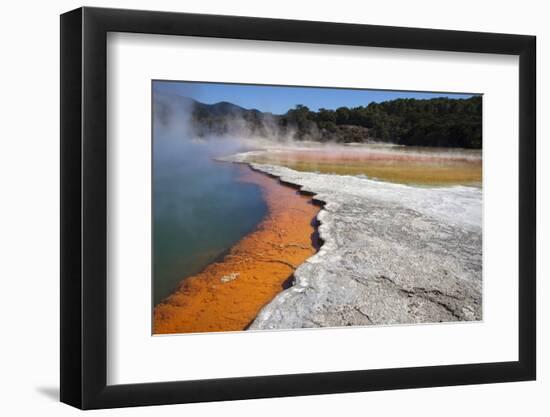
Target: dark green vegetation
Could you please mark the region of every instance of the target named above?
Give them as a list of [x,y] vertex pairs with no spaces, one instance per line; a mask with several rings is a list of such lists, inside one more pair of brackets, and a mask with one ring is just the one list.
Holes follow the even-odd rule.
[[467,99],[460,99],[438,98],[426,100],[410,99],[398,99],[349,109],[344,107],[339,108],[334,111],[321,109],[314,116],[319,126],[333,131],[336,126],[349,125],[366,127],[369,131],[369,136],[383,142],[390,142],[404,145],[476,148],[482,148],[482,102],[481,95]]
[[314,140],[324,142],[384,142],[405,145],[447,147],[482,148],[482,99],[480,95],[465,99],[436,98],[432,99],[398,99],[351,108],[341,107],[335,110],[321,109],[316,112],[301,104],[281,115],[245,109],[228,102],[222,102],[210,105],[190,100],[192,107],[191,113],[196,132],[200,136],[232,134],[243,134],[264,137],[286,138],[298,140]]

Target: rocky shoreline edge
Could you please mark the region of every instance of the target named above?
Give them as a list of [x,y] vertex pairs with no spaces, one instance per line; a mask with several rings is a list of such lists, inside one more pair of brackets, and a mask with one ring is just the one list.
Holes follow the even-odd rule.
[[294,271],[294,285],[278,294],[273,300],[263,307],[248,328],[252,330],[448,322],[482,320],[482,238],[481,234],[482,192],[479,188],[460,186],[432,188],[415,187],[371,180],[363,177],[300,172],[279,166],[249,163],[245,153],[223,158],[227,162],[248,163],[253,169],[278,178],[281,182],[295,186],[323,205],[317,217],[319,222],[318,232],[323,244],[318,252],[306,260]]
[[266,215],[253,231],[234,244],[223,257],[210,264],[197,274],[184,278],[174,292],[155,306],[153,313],[153,334],[191,333],[245,330],[257,316],[260,309],[268,303],[279,293],[286,288],[295,268],[316,252],[316,230],[312,221],[320,209],[311,202],[311,197],[302,195],[296,192],[296,187],[282,186],[277,179],[243,166],[243,174],[239,177],[239,181],[257,185],[261,190],[268,208]]

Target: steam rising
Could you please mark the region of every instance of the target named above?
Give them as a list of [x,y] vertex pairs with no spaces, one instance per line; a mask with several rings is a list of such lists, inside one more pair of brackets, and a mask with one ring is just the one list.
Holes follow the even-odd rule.
[[426,163],[481,163],[481,150],[468,150],[457,148],[437,148],[406,146],[368,141],[368,145],[354,142],[344,143],[334,140],[315,141],[322,134],[316,125],[310,125],[306,134],[302,131],[299,136],[296,128],[290,125],[281,126],[272,114],[242,109],[230,103],[222,102],[217,104],[220,114],[213,112],[206,122],[197,120],[196,115],[202,111],[196,107],[203,104],[186,97],[165,92],[155,92],[154,99],[155,125],[163,128],[172,142],[166,151],[160,141],[155,143],[156,156],[160,158],[169,157],[176,152],[191,152],[197,145],[212,158],[216,158],[245,151],[279,153],[280,157],[308,160],[351,162],[394,161]]

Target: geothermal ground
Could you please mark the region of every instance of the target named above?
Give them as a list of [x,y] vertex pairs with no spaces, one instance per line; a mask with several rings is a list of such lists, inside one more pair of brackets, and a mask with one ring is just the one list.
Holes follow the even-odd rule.
[[[267,164],[250,163],[252,168],[278,178],[283,182],[299,187],[325,205],[316,217],[320,223],[319,232],[323,244],[318,252],[303,262],[294,272],[294,285],[278,294],[262,309],[248,328],[252,329],[279,329],[365,325],[378,325],[478,320],[482,319],[482,189],[469,186],[453,186],[425,188],[372,180],[365,177],[302,172],[286,167]],[[250,154],[240,154],[225,159],[235,162],[248,162]]]

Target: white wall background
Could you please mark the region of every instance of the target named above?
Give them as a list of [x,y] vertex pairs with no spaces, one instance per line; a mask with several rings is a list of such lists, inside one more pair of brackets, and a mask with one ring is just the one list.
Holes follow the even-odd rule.
[[[78,411],[57,402],[59,367],[58,355],[59,195],[59,14],[82,5],[78,1],[61,0],[56,2],[10,2],[3,5],[1,25],[0,104],[1,123],[0,184],[2,199],[0,206],[0,281],[1,289],[0,316],[2,333],[0,347],[0,409],[4,415],[75,415]],[[97,415],[165,416],[186,414],[195,416],[234,415],[245,416],[311,413],[323,415],[347,414],[449,416],[480,415],[516,416],[522,414],[533,416],[549,415],[550,403],[544,393],[550,391],[549,336],[550,302],[545,302],[550,295],[550,263],[544,258],[550,248],[550,223],[540,213],[550,210],[549,192],[542,192],[549,175],[550,154],[542,139],[548,132],[548,122],[542,119],[548,106],[549,84],[543,73],[548,71],[550,32],[544,2],[533,0],[513,1],[489,1],[463,0],[459,2],[427,1],[312,1],[280,0],[269,2],[250,0],[203,0],[191,3],[172,0],[89,1],[85,5],[317,20],[530,34],[538,35],[539,198],[539,326],[539,377],[537,382],[291,398],[99,411]]]

